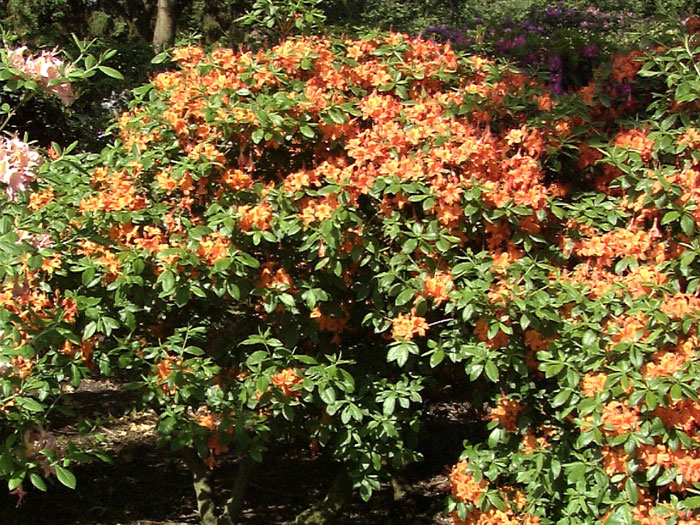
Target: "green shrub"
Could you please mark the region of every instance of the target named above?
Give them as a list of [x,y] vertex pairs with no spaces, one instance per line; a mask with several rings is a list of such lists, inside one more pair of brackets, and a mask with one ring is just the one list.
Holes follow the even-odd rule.
[[[251,463],[281,442],[308,443],[313,452],[333,459],[366,500],[393,471],[416,459],[423,408],[444,385],[463,385],[485,421],[467,440],[462,461],[452,470],[452,510],[455,522],[577,523],[642,521],[654,511],[689,520],[697,499],[687,492],[697,483],[697,300],[695,172],[700,138],[695,127],[697,36],[673,48],[614,57],[579,94],[554,99],[539,82],[478,57],[459,57],[448,46],[392,33],[365,39],[293,38],[261,52],[180,48],[172,55],[179,69],[161,73],[135,92],[131,110],[119,118],[117,140],[99,155],[73,156],[57,147],[54,160],[43,165],[29,192],[11,191],[3,211],[0,303],[3,409],[5,446],[0,473],[15,488],[42,465],[16,445],[24,431],[45,424],[48,407],[61,406],[62,385],[92,375],[118,375],[140,390],[142,403],[157,410],[161,440],[190,458],[203,522],[217,522],[205,474],[225,452],[240,458],[240,473],[222,519],[234,521]],[[48,451],[49,467],[69,464]]]

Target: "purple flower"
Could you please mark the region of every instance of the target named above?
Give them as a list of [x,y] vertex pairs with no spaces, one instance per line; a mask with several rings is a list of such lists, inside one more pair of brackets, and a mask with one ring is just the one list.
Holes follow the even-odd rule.
[[550,55],[547,60],[550,72],[561,71],[563,65],[563,61],[561,55]]
[[596,45],[597,44],[588,44],[583,48],[582,52],[582,56],[586,58],[591,58],[589,59],[595,58],[598,54],[598,49]]
[[513,39],[512,41],[512,45],[513,47],[524,46],[526,43],[526,38],[524,34],[522,34]]

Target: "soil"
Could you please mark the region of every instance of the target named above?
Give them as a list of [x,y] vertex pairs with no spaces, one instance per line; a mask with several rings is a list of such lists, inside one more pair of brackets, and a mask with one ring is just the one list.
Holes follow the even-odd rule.
[[[72,408],[80,416],[98,420],[88,432],[81,434],[75,424],[76,418],[56,418],[53,431],[60,439],[82,440],[107,452],[111,460],[108,464],[99,460],[71,467],[78,480],[77,490],[70,490],[51,478],[47,493],[25,486],[28,493],[19,507],[17,497],[0,490],[0,525],[174,525],[199,523],[191,475],[179,455],[157,445],[155,413],[147,410],[123,413],[131,394],[120,385],[104,381],[87,381],[70,396]],[[429,406],[425,437],[420,448],[425,461],[409,466],[400,476],[405,495],[396,502],[391,484],[387,483],[365,504],[356,493],[341,517],[334,522],[340,525],[401,524],[429,524],[446,525],[452,522],[442,513],[449,490],[448,468],[458,460],[463,440],[474,428],[473,416],[465,403],[445,402]],[[291,521],[311,504],[323,498],[333,478],[334,466],[321,458],[311,458],[301,450],[291,445],[267,454],[262,464],[254,472],[247,494],[240,522],[244,524],[281,524]],[[213,477],[215,493],[225,500],[229,489],[220,482],[236,470],[235,462],[223,458]]]

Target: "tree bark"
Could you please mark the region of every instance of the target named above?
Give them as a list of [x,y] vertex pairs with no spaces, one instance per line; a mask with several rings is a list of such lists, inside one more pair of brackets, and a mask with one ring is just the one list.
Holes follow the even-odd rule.
[[248,487],[250,478],[252,473],[255,468],[256,463],[250,456],[246,455],[240,459],[237,473],[232,490],[231,497],[227,500],[224,516],[229,523],[238,523],[240,514],[242,510],[246,491]]
[[172,46],[174,42],[176,26],[175,17],[175,0],[158,0],[157,8],[156,21],[153,37],[152,45],[155,51],[159,52],[168,47]]
[[217,512],[214,499],[209,470],[193,448],[188,448],[183,451],[183,456],[193,475],[193,483],[201,525],[233,525],[239,521],[239,516],[243,507],[246,490],[256,465],[255,461],[248,455],[241,457],[238,463],[238,470],[233,484],[230,498],[226,502],[224,511],[220,516]]
[[217,525],[218,521],[213,498],[213,492],[210,483],[208,469],[197,455],[194,449],[189,448],[184,450],[184,458],[193,475],[193,483],[196,495],[197,505],[199,513],[201,525]]

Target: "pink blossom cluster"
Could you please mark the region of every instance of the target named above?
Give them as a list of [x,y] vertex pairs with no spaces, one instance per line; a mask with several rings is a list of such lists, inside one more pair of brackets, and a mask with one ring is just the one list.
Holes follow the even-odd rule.
[[39,164],[40,154],[16,136],[11,138],[0,138],[0,181],[6,185],[6,193],[11,200],[15,200],[18,192],[26,190],[30,182],[35,179],[36,175],[35,171]]
[[9,52],[9,60],[12,67],[18,69],[44,86],[45,90],[57,96],[63,103],[68,104],[74,99],[74,95],[72,87],[69,82],[61,82],[50,86],[50,82],[55,79],[62,78],[60,71],[64,65],[64,61],[57,56],[56,50],[48,51],[43,51],[39,56],[33,56],[29,54],[25,55],[28,50],[27,46],[22,46]]

